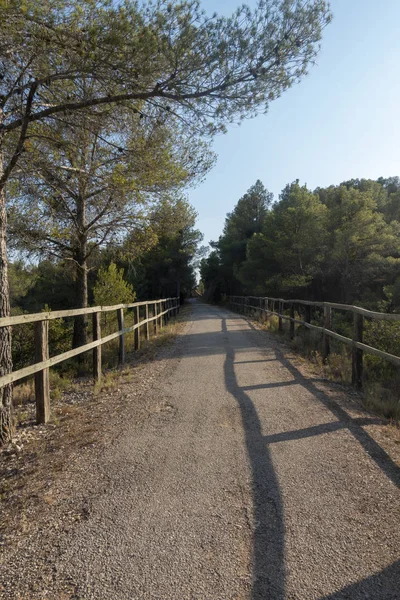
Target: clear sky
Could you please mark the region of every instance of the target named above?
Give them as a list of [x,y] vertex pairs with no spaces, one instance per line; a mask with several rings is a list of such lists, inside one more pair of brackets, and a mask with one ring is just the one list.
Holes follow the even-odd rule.
[[[277,197],[284,186],[296,179],[312,188],[336,184],[351,178],[389,176],[400,175],[400,0],[331,0],[334,21],[325,29],[317,64],[300,84],[290,89],[271,104],[268,114],[229,128],[228,133],[215,139],[214,149],[218,155],[218,162],[203,184],[189,192],[189,199],[199,214],[197,226],[204,234],[204,243],[217,239],[222,230],[226,214],[258,178]],[[203,1],[203,7],[210,13],[216,10],[228,15],[240,3],[235,0]]]

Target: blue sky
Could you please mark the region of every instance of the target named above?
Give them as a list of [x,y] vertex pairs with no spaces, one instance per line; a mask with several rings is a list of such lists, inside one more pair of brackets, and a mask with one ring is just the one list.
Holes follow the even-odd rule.
[[[189,199],[199,214],[197,226],[204,234],[204,243],[217,239],[222,230],[226,214],[258,178],[277,197],[286,184],[296,179],[312,188],[336,184],[350,178],[400,175],[400,0],[332,0],[331,5],[334,16],[332,23],[325,29],[321,50],[316,64],[305,79],[271,104],[268,114],[229,128],[228,133],[215,139],[214,149],[218,155],[218,162],[203,184],[189,192]],[[217,3],[207,0],[201,4],[209,12],[217,10],[226,14],[232,12],[239,3],[234,0],[224,0]]]

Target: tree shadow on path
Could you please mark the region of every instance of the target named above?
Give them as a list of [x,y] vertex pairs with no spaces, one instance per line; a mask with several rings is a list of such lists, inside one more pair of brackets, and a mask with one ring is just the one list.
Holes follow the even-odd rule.
[[[228,392],[234,397],[240,408],[244,431],[247,450],[251,468],[254,520],[253,575],[252,600],[266,599],[283,600],[285,596],[284,530],[283,517],[283,508],[278,480],[272,462],[270,453],[262,432],[261,423],[254,405],[251,399],[237,383],[234,367],[235,361],[235,353],[232,347],[226,341],[226,357],[224,365],[225,384]],[[222,319],[222,332],[227,333],[226,319]]]
[[[381,423],[380,419],[372,417],[353,418],[335,400],[316,385],[318,381],[307,378],[294,366],[281,349],[274,346],[275,357],[293,376],[295,384],[303,386],[313,397],[317,399],[336,417],[337,421],[290,432],[279,433],[269,436],[263,435],[261,424],[257,411],[250,397],[246,392],[255,388],[260,389],[265,385],[239,387],[235,372],[235,351],[229,342],[227,324],[227,319],[221,316],[222,329],[225,339],[226,356],[224,366],[225,384],[228,392],[234,397],[240,408],[247,451],[251,468],[254,523],[252,600],[284,600],[286,584],[284,513],[279,482],[273,465],[269,445],[278,442],[304,438],[331,432],[341,429],[348,429],[365,451],[382,471],[396,486],[400,487],[400,469],[392,459],[378,443],[363,427],[376,423]],[[325,600],[360,600],[368,597],[383,600],[400,600],[400,563],[397,561],[383,570],[320,599]],[[245,319],[253,330],[260,333],[252,324]],[[272,387],[269,383],[264,388]]]
[[[274,350],[277,358],[287,369],[291,374],[298,385],[300,385],[321,402],[339,421],[340,428],[347,428],[361,445],[366,452],[389,479],[400,489],[400,469],[394,461],[389,455],[368,432],[363,429],[363,425],[366,425],[381,422],[381,420],[372,418],[361,419],[353,418],[331,397],[318,388],[312,380],[304,376],[285,356],[282,350],[275,347]],[[298,437],[308,437],[303,429],[296,437],[296,432],[292,432],[291,439]],[[309,435],[315,435],[312,427]]]

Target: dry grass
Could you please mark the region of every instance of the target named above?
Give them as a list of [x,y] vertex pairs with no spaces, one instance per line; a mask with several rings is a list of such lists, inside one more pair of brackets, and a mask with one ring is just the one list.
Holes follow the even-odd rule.
[[[363,385],[363,393],[360,397],[365,408],[376,414],[392,421],[397,428],[400,424],[400,378],[398,373],[394,373],[393,368],[384,361],[376,361],[375,357],[366,357],[365,362]],[[306,329],[302,326],[296,326],[294,339],[289,342],[291,348],[295,353],[311,362],[317,369],[319,375],[329,380],[350,386],[352,377],[351,352],[347,347],[331,339],[331,352],[324,364],[322,359],[321,348],[321,335],[317,332]],[[289,333],[289,323],[284,321],[283,332],[278,332],[278,316],[272,315],[259,321],[255,312],[251,317],[265,330],[288,339]]]

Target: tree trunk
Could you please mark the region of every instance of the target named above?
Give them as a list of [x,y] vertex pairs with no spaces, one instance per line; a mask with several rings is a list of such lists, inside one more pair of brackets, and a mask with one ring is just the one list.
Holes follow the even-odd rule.
[[[86,210],[86,196],[83,188],[77,199],[77,213],[76,217],[79,228],[78,239],[78,246],[76,250],[75,259],[77,265],[76,280],[76,292],[75,299],[77,308],[86,308],[88,304],[87,264]],[[87,315],[76,316],[74,321],[73,344],[73,348],[86,344],[87,340]],[[79,355],[79,362],[81,362],[83,357]],[[85,187],[85,181],[83,181],[81,186]]]
[[[86,308],[88,305],[88,293],[87,270],[87,262],[85,257],[86,248],[83,249],[77,261],[78,263],[76,277],[76,292],[75,299],[77,308]],[[73,348],[83,345],[87,343],[87,315],[77,315],[74,321],[73,344]]]
[[[8,277],[8,266],[6,242],[6,229],[7,225],[6,202],[6,196],[4,186],[0,190],[0,317],[6,317],[10,315],[10,307]],[[0,446],[10,440],[13,432],[12,401],[12,383],[0,389]],[[0,327],[0,376],[10,373],[12,368],[11,327]],[[0,148],[0,179],[3,172],[3,156]]]

